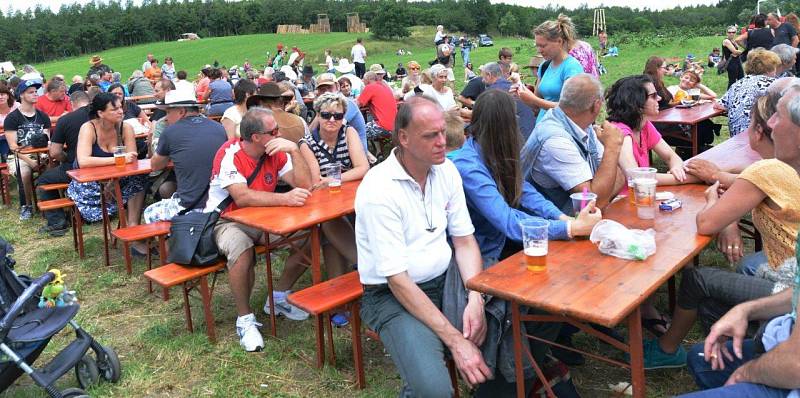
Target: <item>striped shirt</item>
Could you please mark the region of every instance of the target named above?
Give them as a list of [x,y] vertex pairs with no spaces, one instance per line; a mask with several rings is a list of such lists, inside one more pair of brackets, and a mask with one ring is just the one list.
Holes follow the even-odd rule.
[[336,145],[333,151],[319,135],[319,130],[315,130],[305,135],[301,142],[305,142],[314,154],[318,161],[320,168],[332,163],[337,162],[341,164],[342,172],[349,170],[353,167],[351,161],[345,133],[347,126],[342,126],[338,133]]

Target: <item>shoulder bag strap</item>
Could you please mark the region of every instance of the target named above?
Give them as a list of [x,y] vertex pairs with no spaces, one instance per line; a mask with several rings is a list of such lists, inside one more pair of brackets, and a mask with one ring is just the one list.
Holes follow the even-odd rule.
[[[266,154],[263,154],[259,160],[255,169],[247,179],[247,185],[249,186],[255,179],[259,173],[264,163],[266,158]],[[229,194],[227,198],[220,203],[217,207],[215,211],[220,213],[232,203],[234,198]]]

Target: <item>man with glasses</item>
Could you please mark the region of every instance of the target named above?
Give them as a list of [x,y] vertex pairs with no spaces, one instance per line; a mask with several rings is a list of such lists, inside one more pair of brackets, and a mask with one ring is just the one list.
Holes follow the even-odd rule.
[[[232,203],[222,210],[222,214],[240,207],[255,206],[302,206],[310,195],[311,181],[310,171],[301,154],[298,144],[281,137],[273,111],[259,107],[255,107],[245,112],[240,125],[241,138],[228,140],[217,152],[213,162],[212,177],[205,208],[206,212],[214,211],[230,196]],[[255,280],[255,260],[254,245],[266,243],[267,236],[263,231],[220,218],[215,228],[214,235],[220,254],[227,259],[230,287],[233,294],[237,313],[236,330],[245,351],[260,351],[265,346],[259,330],[260,326],[250,306],[250,298]],[[296,188],[286,193],[274,193],[279,179]]]

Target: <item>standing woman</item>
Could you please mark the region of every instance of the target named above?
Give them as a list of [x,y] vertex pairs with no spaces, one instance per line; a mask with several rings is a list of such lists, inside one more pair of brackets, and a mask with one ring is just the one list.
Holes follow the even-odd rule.
[[[474,235],[479,245],[484,268],[492,266],[511,252],[510,247],[518,246],[523,239],[519,221],[548,219],[548,239],[567,240],[573,237],[589,235],[593,227],[601,218],[601,213],[590,204],[574,219],[563,214],[559,209],[540,194],[529,182],[524,180],[519,157],[522,144],[515,113],[515,100],[505,91],[490,89],[482,93],[476,100],[469,129],[470,136],[452,160],[461,176],[468,210],[475,229]],[[504,333],[504,318],[501,314],[508,316],[506,302],[491,297],[486,304],[487,342],[491,341],[495,344],[484,344],[483,353],[487,364],[497,365],[493,371],[495,378],[478,386],[474,396],[478,398],[514,396],[515,379],[505,377],[501,364],[513,362],[513,350],[504,350],[502,346],[511,347],[512,333]],[[528,333],[550,340],[555,339],[559,329],[558,325],[530,322],[526,324]],[[532,344],[528,347],[536,361],[541,364],[549,350],[545,344]],[[446,289],[444,296],[447,300],[453,297]],[[445,300],[444,309],[452,308]],[[450,312],[445,312],[449,318],[453,318]]]
[[176,76],[176,72],[172,57],[168,56],[164,58],[164,63],[161,67],[162,77],[171,80],[175,80]]
[[746,39],[746,49],[743,56],[743,62],[747,62],[749,52],[756,48],[762,48],[767,49],[771,48],[774,38],[771,28],[766,26],[766,22],[767,16],[764,14],[759,14],[753,17],[753,22],[754,28],[749,30],[735,39],[741,44]]
[[659,97],[659,110],[665,109],[670,107],[673,99],[672,95],[666,87],[663,81],[663,78],[667,72],[667,64],[665,59],[657,56],[651,56],[647,61],[644,69],[643,74],[649,76]]
[[251,80],[243,79],[238,81],[234,89],[234,105],[225,110],[221,119],[221,123],[225,129],[228,139],[240,137],[240,124],[243,116],[247,110],[246,103],[247,99],[255,93],[257,89],[256,84]]
[[[74,168],[86,168],[115,165],[114,152],[116,146],[125,146],[125,163],[131,163],[137,160],[137,149],[133,129],[129,124],[123,123],[123,103],[118,97],[110,93],[99,93],[93,99],[89,108],[90,120],[82,125],[79,134]],[[106,193],[101,191],[100,183],[78,183],[73,180],[68,187],[67,194],[75,203],[83,218],[90,222],[98,222],[103,218],[101,200],[106,200],[109,215],[116,214],[119,204],[108,201]],[[147,176],[141,175],[121,178],[119,182],[124,203],[127,203],[127,222],[129,226],[138,225],[144,201],[144,186]],[[134,255],[146,255],[146,248],[140,241],[131,246],[131,250]]]
[[231,84],[224,78],[220,69],[214,68],[209,73],[209,77],[211,81],[208,86],[208,89],[203,96],[203,100],[208,102],[206,109],[206,116],[213,116],[222,115],[228,107],[233,106],[233,90]]
[[731,25],[727,27],[726,33],[727,37],[723,40],[722,44],[723,58],[727,60],[726,70],[728,77],[728,88],[730,88],[733,83],[744,77],[744,73],[740,56],[744,50],[739,46],[734,39],[736,32],[736,26]]
[[572,49],[576,39],[575,28],[569,17],[560,13],[557,20],[545,21],[534,29],[535,43],[538,52],[546,60],[538,69],[538,84],[534,92],[530,92],[524,84],[517,85],[517,91],[522,101],[531,107],[539,109],[537,122],[543,117],[547,110],[557,106],[563,84],[568,78],[584,72],[583,67],[578,61],[567,52]]

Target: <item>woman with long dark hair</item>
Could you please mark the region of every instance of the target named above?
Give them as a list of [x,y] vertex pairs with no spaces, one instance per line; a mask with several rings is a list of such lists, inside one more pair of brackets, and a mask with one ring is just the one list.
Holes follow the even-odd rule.
[[[554,240],[565,240],[577,236],[589,236],[592,228],[601,218],[601,213],[591,203],[574,219],[564,214],[553,204],[546,199],[528,182],[523,179],[520,158],[522,139],[517,126],[514,99],[506,92],[490,88],[476,99],[469,130],[470,136],[453,160],[462,178],[467,205],[475,230],[474,235],[479,245],[485,269],[503,258],[504,245],[518,243],[522,241],[520,221],[531,219],[544,219],[549,221],[548,236]],[[485,360],[496,365],[494,380],[481,384],[476,392],[476,397],[493,396],[513,396],[514,381],[504,378],[499,366],[507,353],[501,350],[494,350]],[[529,325],[528,332],[551,340],[555,338],[552,330],[548,331],[544,325]],[[529,347],[537,363],[543,363],[547,348],[539,343]],[[496,319],[487,319],[490,330],[486,340],[491,342],[492,324]]]
[[651,56],[646,62],[643,74],[649,76],[657,93],[660,98],[658,102],[659,106],[659,110],[669,108],[673,98],[671,93],[667,89],[663,81],[663,78],[667,70],[667,64],[665,59],[657,56]]

